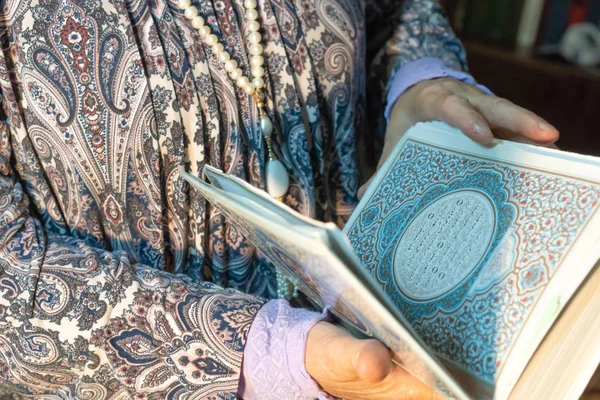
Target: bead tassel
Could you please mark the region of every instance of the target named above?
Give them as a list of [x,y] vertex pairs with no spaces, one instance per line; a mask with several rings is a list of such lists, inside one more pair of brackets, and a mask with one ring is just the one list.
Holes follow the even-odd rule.
[[[185,18],[191,21],[192,27],[197,30],[200,36],[211,49],[214,55],[224,66],[225,70],[238,87],[254,99],[258,109],[260,121],[260,127],[265,141],[268,154],[268,161],[266,167],[266,176],[267,192],[276,199],[282,199],[289,189],[289,177],[284,165],[278,160],[274,151],[272,138],[273,124],[266,111],[266,97],[262,90],[265,84],[263,77],[265,76],[262,37],[259,31],[261,26],[257,20],[259,15],[256,9],[257,0],[244,0],[245,14],[248,21],[247,26],[249,33],[247,38],[250,61],[250,70],[251,78],[244,76],[242,69],[238,67],[237,61],[233,59],[224,46],[212,32],[196,6],[191,5],[191,0],[178,0],[177,5],[184,13]],[[280,270],[276,269],[277,293],[278,298],[290,299],[299,295],[296,286],[286,279]]]

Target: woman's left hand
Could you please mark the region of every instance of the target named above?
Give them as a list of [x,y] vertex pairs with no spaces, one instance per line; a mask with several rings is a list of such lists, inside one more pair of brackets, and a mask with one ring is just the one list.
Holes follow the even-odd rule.
[[[378,169],[383,164],[403,135],[410,127],[419,122],[438,120],[445,122],[459,129],[468,137],[481,144],[488,144],[496,137],[520,142],[555,147],[554,143],[559,139],[559,131],[539,116],[504,99],[486,94],[476,87],[452,78],[442,78],[418,83],[402,94],[393,107],[388,124],[383,152],[378,165]],[[370,181],[359,190],[359,198],[363,195]]]

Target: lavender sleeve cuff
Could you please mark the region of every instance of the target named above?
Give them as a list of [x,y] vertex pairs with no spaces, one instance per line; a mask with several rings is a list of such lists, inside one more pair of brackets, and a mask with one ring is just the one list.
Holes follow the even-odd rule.
[[385,111],[385,118],[389,119],[392,108],[398,98],[412,86],[424,80],[434,79],[448,77],[476,86],[487,94],[493,94],[490,90],[484,86],[478,84],[470,74],[447,67],[441,59],[433,57],[425,57],[417,60],[406,63],[396,72],[390,84],[387,97],[387,103]]
[[244,353],[242,372],[238,394],[243,400],[278,400],[282,399],[305,400],[330,400],[334,398],[321,391],[317,383],[310,377],[305,367],[305,353],[307,336],[311,328],[317,323],[328,318],[327,312],[321,314],[302,309],[293,308],[284,300],[272,300],[261,308],[250,328]]

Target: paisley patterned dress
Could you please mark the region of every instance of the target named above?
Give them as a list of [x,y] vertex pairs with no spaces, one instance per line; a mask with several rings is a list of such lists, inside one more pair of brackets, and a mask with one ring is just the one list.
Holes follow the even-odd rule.
[[[238,89],[171,0],[0,0],[0,88],[5,116],[0,124],[0,383],[14,392],[42,398],[113,399],[148,398],[235,399],[244,346],[250,325],[262,304],[276,293],[274,270],[237,230],[177,176],[181,166],[198,175],[206,162],[262,188],[266,154],[258,126],[257,110],[250,98]],[[299,0],[260,0],[258,9],[264,30],[267,92],[279,155],[291,175],[291,188],[284,202],[306,215],[343,225],[355,206],[364,148],[377,148],[384,126],[382,112],[388,79],[404,63],[427,56],[441,58],[450,68],[465,69],[464,50],[450,29],[437,2],[430,0]],[[242,0],[193,0],[213,30],[245,71],[248,67]]]

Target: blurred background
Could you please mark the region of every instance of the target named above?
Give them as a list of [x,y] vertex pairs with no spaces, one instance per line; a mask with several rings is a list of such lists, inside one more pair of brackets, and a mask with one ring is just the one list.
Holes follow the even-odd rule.
[[565,150],[600,156],[600,0],[441,0],[458,35],[464,42],[472,75],[496,94],[535,112],[546,119],[560,130],[561,138],[557,145]]

